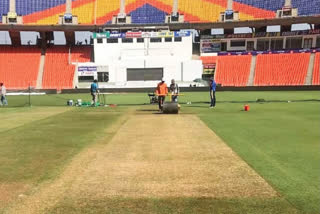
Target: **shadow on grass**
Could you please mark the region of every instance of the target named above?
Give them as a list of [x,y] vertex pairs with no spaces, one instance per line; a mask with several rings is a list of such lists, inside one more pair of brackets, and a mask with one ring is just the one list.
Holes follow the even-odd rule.
[[159,112],[159,110],[155,109],[141,109],[137,110],[137,112]]
[[226,213],[230,214],[247,213],[245,214],[254,213],[300,213],[294,207],[285,200],[281,198],[263,199],[256,199],[252,198],[242,199],[229,199],[199,198],[166,198],[162,199],[152,198],[126,198],[116,197],[114,198],[98,199],[94,200],[92,199],[81,201],[83,200],[74,200],[70,198],[63,200],[54,208],[48,211],[48,213],[95,213],[161,213],[165,214],[172,213],[202,214],[206,213]]

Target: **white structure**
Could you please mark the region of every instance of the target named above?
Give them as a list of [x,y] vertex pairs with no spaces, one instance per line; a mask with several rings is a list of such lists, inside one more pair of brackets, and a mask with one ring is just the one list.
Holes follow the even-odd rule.
[[240,16],[238,11],[234,11],[233,8],[233,0],[227,0],[227,10],[225,11],[220,13],[219,21],[222,22],[226,22],[239,21],[240,17]]
[[120,0],[120,12],[117,14],[119,15],[113,16],[112,20],[112,24],[131,24],[131,16],[127,15],[125,10],[126,8],[126,4],[125,0]]
[[294,8],[293,9],[291,0],[285,0],[285,3],[282,9],[278,10],[277,9],[277,13],[276,17],[279,18],[280,18],[297,17],[298,15],[298,8]]
[[166,16],[165,23],[183,23],[184,21],[184,16],[183,14],[179,14],[179,12],[178,8],[179,4],[178,0],[173,0],[172,13]]
[[60,15],[59,18],[59,24],[64,25],[77,25],[78,23],[78,17],[73,15],[72,14],[72,0],[66,0],[66,10],[64,15]]
[[2,23],[5,24],[23,24],[23,20],[22,16],[18,16],[16,12],[16,1],[14,0],[10,0],[9,5],[9,10],[7,14],[2,16]]
[[[163,77],[168,83],[173,79],[181,83],[185,82],[186,84],[202,76],[202,61],[198,60],[192,60],[192,36],[190,32],[186,33],[174,32],[151,32],[146,33],[138,32],[130,32],[125,35],[120,33],[118,34],[107,34],[104,36],[97,34],[94,40],[94,63],[89,63],[78,64],[78,76],[86,75],[84,71],[83,67],[96,67],[95,71],[88,72],[88,75],[94,76],[90,79],[99,78],[99,73],[104,72],[108,77],[108,83],[100,83],[100,87],[154,87],[159,80]],[[80,88],[84,84],[80,84]]]

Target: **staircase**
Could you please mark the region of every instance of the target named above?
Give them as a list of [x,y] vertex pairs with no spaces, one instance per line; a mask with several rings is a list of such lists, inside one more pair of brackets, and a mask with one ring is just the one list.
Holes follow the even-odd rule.
[[42,82],[44,70],[45,60],[45,55],[43,54],[41,54],[39,68],[37,80],[36,87],[36,89],[42,89]]
[[258,56],[252,56],[251,66],[250,69],[250,73],[248,81],[247,86],[253,86],[254,84],[255,71],[256,65],[256,57]]
[[315,61],[315,53],[312,53],[310,57],[309,65],[307,74],[305,82],[304,86],[305,85],[312,85],[312,80]]

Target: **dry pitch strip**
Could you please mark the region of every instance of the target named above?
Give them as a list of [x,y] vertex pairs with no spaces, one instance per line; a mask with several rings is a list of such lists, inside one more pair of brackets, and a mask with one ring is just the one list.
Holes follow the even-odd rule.
[[259,199],[278,197],[276,191],[240,158],[211,130],[195,115],[175,115],[134,113],[121,120],[105,132],[117,132],[108,143],[103,143],[104,139],[84,151],[74,158],[70,165],[66,167],[60,177],[51,183],[43,185],[31,195],[22,199],[18,204],[8,211],[8,213],[44,213],[67,199],[73,201],[74,206],[83,206],[86,200],[100,200],[117,197],[134,198],[204,197],[217,198],[261,198]]

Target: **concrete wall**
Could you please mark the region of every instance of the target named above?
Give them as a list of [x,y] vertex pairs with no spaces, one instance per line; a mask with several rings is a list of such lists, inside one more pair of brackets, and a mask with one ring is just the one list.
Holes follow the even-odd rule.
[[[118,85],[127,85],[127,68],[163,68],[164,74],[164,79],[169,82],[172,78],[178,81],[192,81],[197,78],[201,78],[203,68],[202,67],[202,62],[198,60],[192,60],[192,36],[187,37],[182,37],[182,42],[175,42],[173,37],[171,42],[165,42],[165,38],[162,38],[162,42],[158,43],[154,43],[150,42],[150,38],[144,38],[144,43],[137,43],[137,39],[133,37],[133,43],[122,43],[122,39],[118,38],[118,43],[107,43],[107,39],[103,38],[103,43],[97,43],[97,40],[94,41],[94,46],[95,64],[100,65],[107,65],[109,68],[109,82]],[[138,81],[137,85],[142,84]],[[135,84],[131,82],[130,84]]]
[[186,58],[191,59],[192,55],[192,36],[188,37],[182,37],[182,42],[165,42],[163,37],[161,43],[151,43],[149,38],[145,38],[145,43],[138,43],[136,38],[133,39],[133,43],[122,43],[122,41],[119,37],[118,43],[107,43],[107,39],[103,38],[103,43],[97,43],[97,40],[94,41],[95,62],[99,64],[104,64],[118,60],[133,58],[141,57],[143,58],[149,56],[149,57],[170,56],[181,58]]

